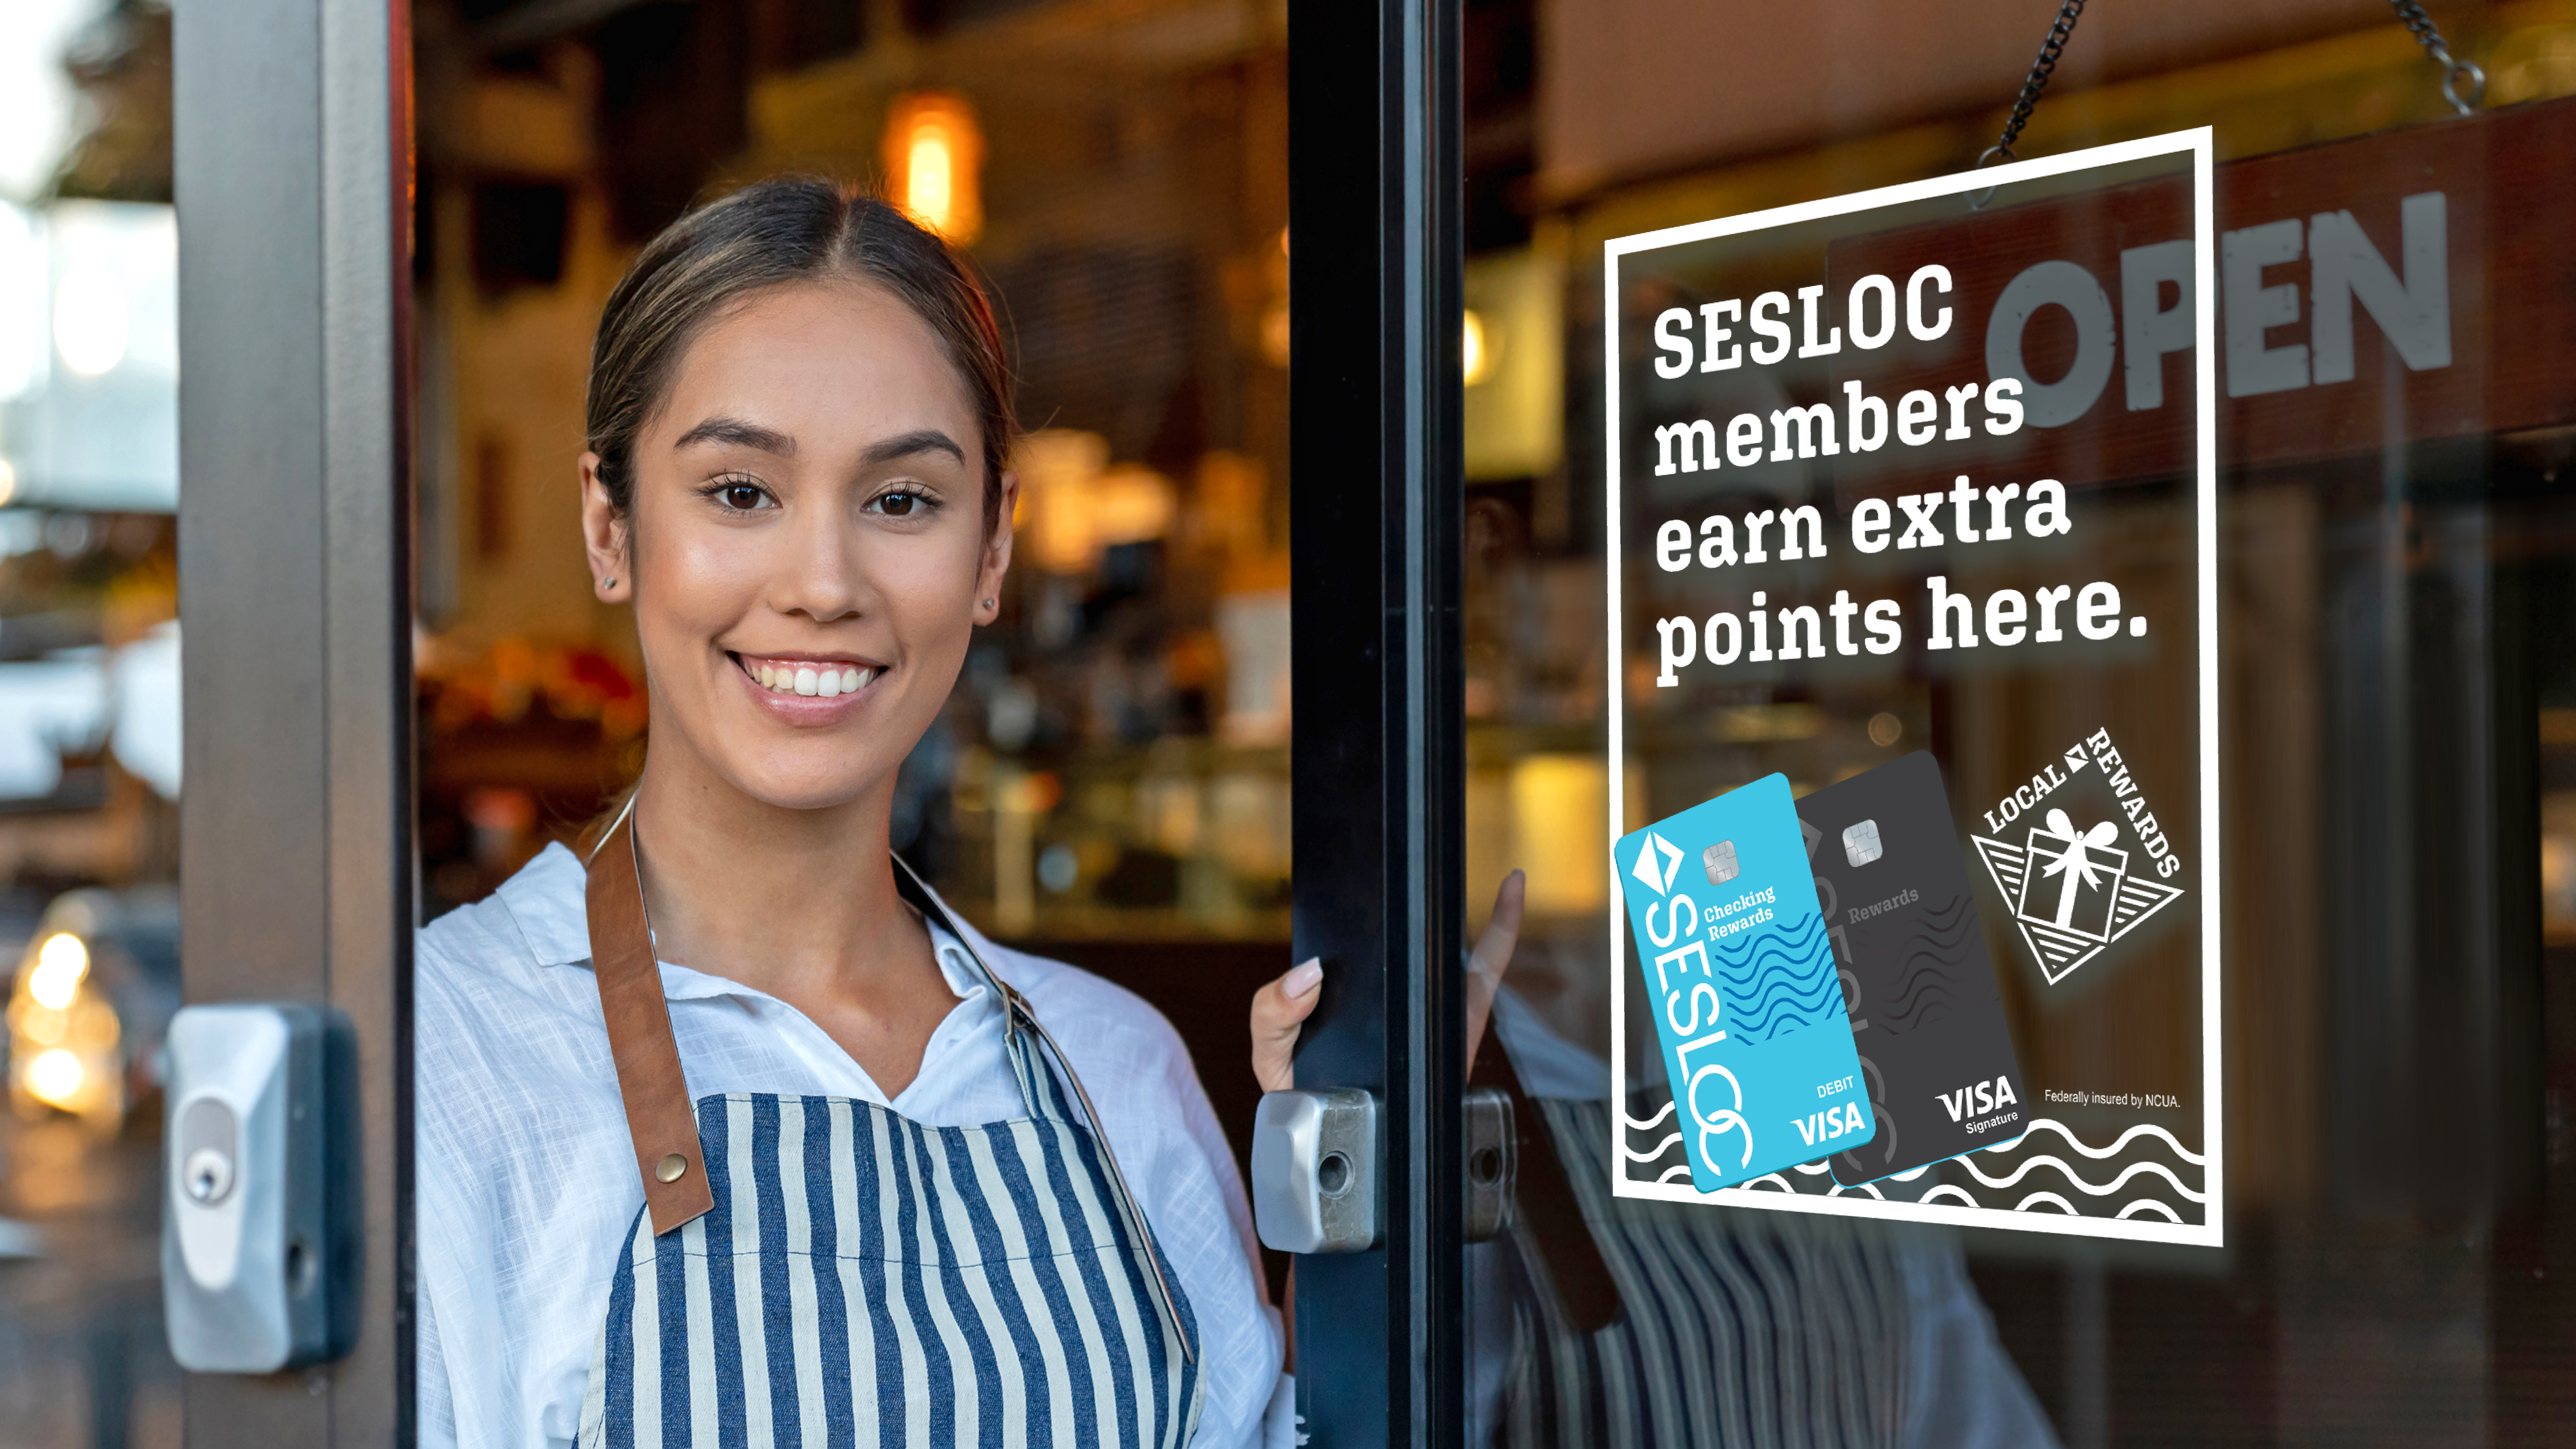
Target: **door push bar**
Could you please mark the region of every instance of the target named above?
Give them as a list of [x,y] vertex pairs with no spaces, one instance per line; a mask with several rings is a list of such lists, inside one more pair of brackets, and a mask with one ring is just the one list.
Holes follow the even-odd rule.
[[177,1013],[168,1031],[161,1260],[166,1329],[174,1359],[189,1371],[260,1374],[334,1358],[348,1350],[355,1239],[349,1188],[349,1049],[346,1024],[326,1009],[300,1004],[229,1003],[191,1006]]
[[[1263,1096],[1256,1117],[1251,1158],[1254,1213],[1260,1240],[1275,1250],[1296,1253],[1355,1253],[1371,1249],[1381,1241],[1383,1220],[1378,1159],[1380,1105],[1375,1095],[1361,1088],[1276,1091]],[[1466,1242],[1481,1242],[1499,1236],[1510,1224],[1517,1155],[1512,1104],[1504,1091],[1486,1087],[1467,1090],[1462,1105],[1464,1148],[1461,1161]]]

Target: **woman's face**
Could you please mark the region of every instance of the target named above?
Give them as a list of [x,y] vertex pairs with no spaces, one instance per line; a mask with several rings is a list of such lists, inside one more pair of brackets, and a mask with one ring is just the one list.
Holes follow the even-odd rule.
[[888,779],[948,698],[975,624],[988,621],[1009,556],[1015,479],[1006,477],[999,521],[986,535],[981,436],[965,384],[926,324],[885,292],[852,281],[791,284],[759,294],[709,325],[685,351],[664,402],[634,443],[632,517],[617,520],[596,477],[596,454],[583,456],[585,536],[600,597],[632,601],[647,672],[655,755],[675,746],[751,798],[785,808],[840,806]]

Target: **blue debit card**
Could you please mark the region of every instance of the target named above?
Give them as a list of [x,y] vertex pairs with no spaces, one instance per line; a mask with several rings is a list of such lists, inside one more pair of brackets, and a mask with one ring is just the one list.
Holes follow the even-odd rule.
[[1703,1193],[1851,1149],[1871,1140],[1876,1124],[1861,1086],[1854,1039],[1790,788],[1784,775],[1774,774],[1625,836],[1614,844],[1613,859],[1622,884],[1694,1186]]

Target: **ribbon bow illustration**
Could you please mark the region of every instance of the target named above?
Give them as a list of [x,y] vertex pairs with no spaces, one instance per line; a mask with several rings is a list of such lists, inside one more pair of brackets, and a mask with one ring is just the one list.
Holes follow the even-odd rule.
[[2108,847],[2118,834],[2114,822],[2104,821],[2079,834],[2065,810],[2052,808],[2047,814],[2049,833],[2071,840],[2068,849],[2042,870],[2042,876],[2063,876],[2063,885],[2054,920],[2059,928],[2071,928],[2072,916],[2080,890],[2098,887],[2101,870],[2088,858],[2091,847]]

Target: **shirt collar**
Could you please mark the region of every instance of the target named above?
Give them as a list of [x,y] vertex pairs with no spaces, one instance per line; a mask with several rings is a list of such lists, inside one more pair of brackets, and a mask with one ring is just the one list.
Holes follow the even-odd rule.
[[[591,958],[586,911],[586,869],[582,859],[560,843],[553,843],[497,889],[496,895],[517,923],[537,966],[588,966]],[[969,951],[991,964],[998,954],[991,942],[932,894],[955,925],[956,935],[930,922],[935,958],[952,994],[969,1001],[988,988]],[[666,997],[676,999],[743,993],[750,988],[683,966],[661,961]]]

